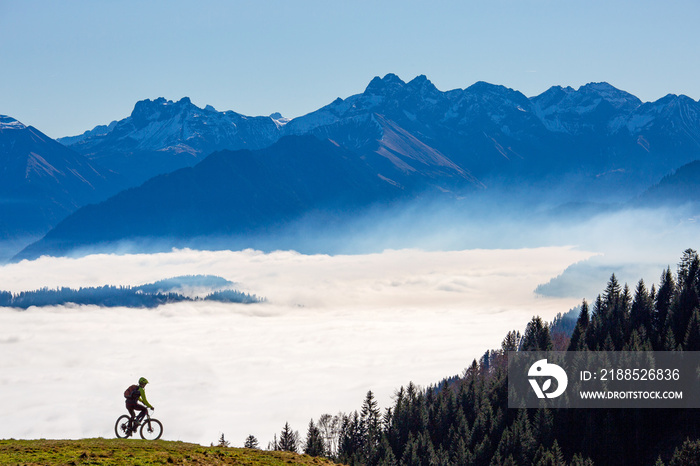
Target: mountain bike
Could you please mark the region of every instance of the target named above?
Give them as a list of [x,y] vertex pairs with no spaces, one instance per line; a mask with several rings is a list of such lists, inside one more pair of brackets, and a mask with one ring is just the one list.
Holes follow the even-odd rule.
[[131,422],[131,415],[123,415],[118,418],[115,427],[115,433],[118,438],[127,438],[129,437],[138,430],[142,439],[149,440],[156,440],[161,437],[163,430],[163,425],[159,420],[151,418],[147,411],[143,419],[134,418],[133,422],[133,426],[130,426]]

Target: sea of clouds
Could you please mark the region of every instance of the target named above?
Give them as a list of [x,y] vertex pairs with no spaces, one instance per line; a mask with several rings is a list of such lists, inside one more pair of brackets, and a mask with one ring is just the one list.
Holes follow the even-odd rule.
[[547,297],[534,293],[536,287],[559,275],[571,265],[596,255],[570,246],[523,249],[446,251],[392,250],[374,254],[342,255],[307,255],[291,252],[173,250],[163,254],[93,255],[80,258],[43,258],[0,267],[0,289],[19,291],[61,286],[138,285],[178,275],[215,274],[235,282],[238,289],[268,298],[266,303],[249,305],[202,302],[179,303],[152,309],[103,308],[80,306],[0,310],[0,389],[5,402],[0,414],[0,438],[64,438],[113,437],[114,420],[124,411],[123,390],[143,375],[149,379],[147,394],[165,428],[164,438],[205,444],[216,443],[221,434],[240,447],[247,435],[255,435],[264,448],[286,421],[304,437],[310,418],[359,409],[368,389],[374,392],[382,408],[390,407],[395,390],[411,381],[424,387],[459,373],[488,349],[497,348],[508,330],[522,330],[534,314],[548,319],[579,304],[582,297]]

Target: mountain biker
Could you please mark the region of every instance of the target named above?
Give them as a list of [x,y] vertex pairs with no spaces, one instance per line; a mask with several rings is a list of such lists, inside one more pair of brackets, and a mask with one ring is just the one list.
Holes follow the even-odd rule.
[[[146,414],[148,409],[154,410],[154,408],[147,400],[145,392],[145,385],[149,383],[145,377],[141,377],[138,382],[138,385],[132,385],[124,393],[126,399],[125,404],[131,418],[132,431],[137,426]],[[135,417],[135,411],[139,411],[139,415]],[[139,401],[144,404],[139,404]]]

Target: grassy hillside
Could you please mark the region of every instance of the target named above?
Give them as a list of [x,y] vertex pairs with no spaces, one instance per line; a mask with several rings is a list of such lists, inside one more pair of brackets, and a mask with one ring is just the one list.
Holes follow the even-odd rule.
[[159,440],[153,442],[131,439],[124,440],[99,438],[78,440],[0,440],[0,465],[144,465],[177,464],[200,465],[249,465],[253,466],[302,465],[323,465],[330,466],[334,464],[329,460],[284,452],[255,450],[236,448],[206,447],[194,444]]

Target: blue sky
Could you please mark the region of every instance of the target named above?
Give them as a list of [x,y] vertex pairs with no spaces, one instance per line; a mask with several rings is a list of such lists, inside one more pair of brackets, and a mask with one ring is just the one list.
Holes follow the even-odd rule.
[[252,115],[266,115],[278,111],[289,117],[301,116],[336,99],[362,92],[372,77],[392,72],[407,80],[424,73],[441,90],[463,88],[481,80],[510,87],[532,97],[553,85],[574,86],[604,80],[649,102],[672,92],[700,99],[700,27],[700,3],[694,0],[662,1],[585,1],[543,0],[437,1],[355,0],[348,2],[325,0],[276,1],[265,0],[191,1],[0,1],[0,114],[10,115],[55,137],[72,135],[129,115],[136,101],[161,96],[174,100],[188,95],[195,104]]

